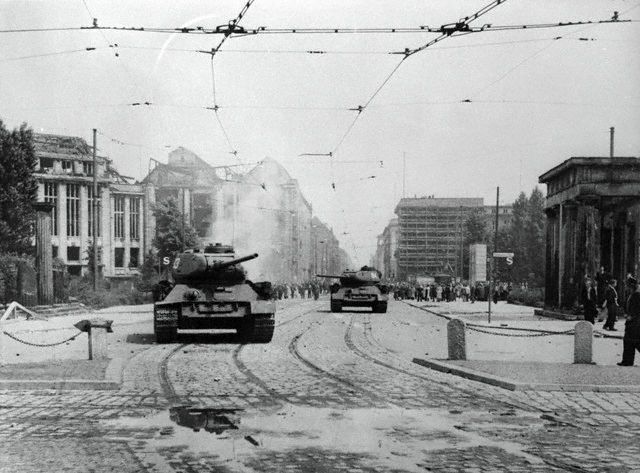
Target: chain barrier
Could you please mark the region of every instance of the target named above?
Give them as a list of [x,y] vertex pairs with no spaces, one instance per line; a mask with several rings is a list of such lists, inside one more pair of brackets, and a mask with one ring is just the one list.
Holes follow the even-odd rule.
[[51,347],[64,344],[76,338],[84,332],[79,331],[70,337],[66,339],[59,342],[52,343],[46,344],[41,344],[27,341],[23,340],[12,334],[8,332],[4,331],[2,333],[12,339],[18,342],[29,346],[40,347]]
[[[561,332],[554,332],[550,331],[524,328],[510,327],[489,327],[482,325],[465,323],[465,326],[470,330],[482,333],[500,336],[511,337],[530,338],[537,337],[561,335],[571,335],[575,334],[575,330],[573,329]],[[448,320],[451,320],[455,317],[453,317],[406,302],[406,304],[418,309]],[[526,332],[533,332],[531,333],[518,333],[520,334],[496,332],[486,329],[499,330],[506,330]],[[594,335],[598,335],[604,337],[608,336],[599,332],[594,332]]]
[[[572,335],[575,333],[573,329],[562,332],[547,332],[549,331],[534,333],[520,334],[492,332],[493,331],[479,329],[478,326],[473,325],[465,325],[470,330],[482,333],[495,335],[499,336],[514,337],[538,337],[558,335]],[[530,332],[534,330],[529,329]],[[497,329],[500,327],[494,327]]]

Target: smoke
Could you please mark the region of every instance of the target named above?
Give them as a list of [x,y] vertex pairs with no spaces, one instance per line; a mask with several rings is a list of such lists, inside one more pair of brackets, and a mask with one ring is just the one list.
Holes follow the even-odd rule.
[[226,182],[220,192],[213,196],[214,216],[208,237],[209,241],[233,245],[237,256],[241,257],[252,253],[258,253],[259,257],[243,264],[249,279],[256,281],[268,280],[274,282],[294,280],[295,276],[289,273],[289,262],[293,257],[290,246],[291,238],[291,224],[296,212],[288,205],[287,190],[282,186],[292,179],[277,162],[268,158],[250,172],[238,179]]

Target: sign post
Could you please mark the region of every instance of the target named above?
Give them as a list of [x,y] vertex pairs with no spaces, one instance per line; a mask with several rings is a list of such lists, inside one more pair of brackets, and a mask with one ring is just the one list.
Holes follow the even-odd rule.
[[[494,252],[491,259],[490,278],[493,278],[493,274],[495,269],[497,265],[496,258],[505,258],[507,265],[513,265],[514,253],[512,252]],[[492,322],[491,321],[491,299],[493,295],[491,290],[493,285],[495,281],[490,282],[490,293],[488,296],[488,323]]]

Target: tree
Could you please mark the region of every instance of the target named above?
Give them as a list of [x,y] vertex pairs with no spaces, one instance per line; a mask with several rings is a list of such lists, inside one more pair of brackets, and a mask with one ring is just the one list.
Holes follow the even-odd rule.
[[464,227],[464,237],[465,247],[474,243],[487,243],[487,232],[485,216],[481,209],[471,213],[465,222]]
[[156,235],[153,240],[153,244],[158,251],[158,257],[161,261],[165,256],[172,257],[179,251],[195,246],[198,240],[196,230],[186,221],[186,217],[179,209],[177,200],[170,196],[167,200],[157,203],[153,206],[153,213],[156,219]]
[[531,279],[530,283],[542,287],[544,280],[545,252],[545,227],[544,198],[543,194],[537,186],[532,192],[528,200],[527,217],[523,242],[527,253],[526,257],[529,264],[527,278]]
[[512,251],[514,255],[514,265],[508,268],[501,264],[498,265],[500,276],[504,279],[508,279],[514,282],[527,281],[530,286],[541,286],[543,282],[544,272],[545,244],[545,235],[544,196],[537,186],[532,191],[529,197],[522,191],[513,205],[512,216],[512,224],[508,227],[500,230],[498,238],[498,251]]
[[31,239],[33,235],[34,211],[32,204],[37,200],[37,182],[33,174],[37,163],[33,142],[33,135],[31,130],[24,124],[10,132],[0,119],[0,253],[11,253],[20,254],[27,253],[31,247]]

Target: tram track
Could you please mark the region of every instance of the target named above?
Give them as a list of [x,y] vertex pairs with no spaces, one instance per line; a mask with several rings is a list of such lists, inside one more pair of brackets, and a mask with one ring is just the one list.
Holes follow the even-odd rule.
[[[353,315],[344,337],[346,346],[354,353],[360,357],[378,365],[402,374],[418,379],[459,391],[467,395],[477,398],[481,398],[488,402],[494,402],[493,397],[489,394],[481,395],[478,391],[453,385],[447,381],[443,381],[409,371],[377,358],[357,347],[353,340],[352,334],[355,317]],[[376,347],[399,361],[407,362],[396,355],[390,350],[382,345],[373,335],[371,329],[367,331],[365,328],[363,337],[372,347]],[[537,411],[541,410],[517,401],[501,401],[505,406],[526,411]],[[416,309],[420,309],[419,307],[408,304],[407,305]],[[444,316],[433,311],[434,315]]]
[[[195,345],[192,343],[183,343],[174,347],[162,357],[158,366],[158,376],[163,394],[169,403],[176,403],[180,401],[180,397],[177,393],[168,373],[168,365],[171,359],[181,350],[187,349],[190,346]],[[288,401],[287,397],[281,395],[271,388],[259,377],[248,368],[241,360],[240,355],[246,345],[240,344],[232,351],[232,361],[237,370],[241,372],[250,382],[258,387],[270,396],[281,401]],[[276,324],[276,328],[287,325],[301,318],[310,313],[317,311],[321,304],[319,303],[314,305],[311,309],[304,311],[296,316]],[[287,307],[284,311],[289,311],[295,309],[295,307]]]

